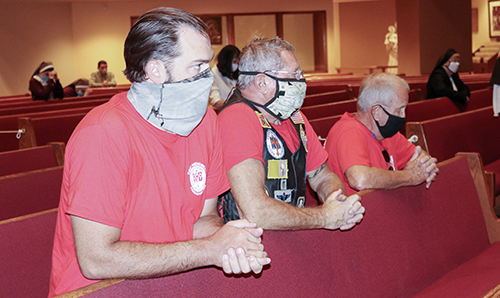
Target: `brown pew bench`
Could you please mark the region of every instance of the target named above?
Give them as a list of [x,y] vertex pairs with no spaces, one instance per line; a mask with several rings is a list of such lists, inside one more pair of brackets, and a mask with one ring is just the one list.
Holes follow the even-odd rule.
[[406,112],[407,121],[420,121],[432,119],[450,115],[457,114],[460,112],[475,110],[481,108],[487,107],[492,105],[492,89],[482,89],[480,90],[472,91],[468,105],[454,104],[449,98],[444,97],[416,102],[407,105]]
[[494,118],[491,106],[479,109],[462,113],[429,120],[418,122],[408,122],[406,125],[406,136],[409,138],[416,135],[417,140],[415,144],[420,146],[440,161],[451,157],[457,152],[478,152],[481,156],[487,171],[494,173],[497,178],[495,184],[495,195],[500,194],[500,182],[498,178],[500,174],[500,118]]
[[333,115],[335,116],[330,116],[322,118],[313,119],[309,121],[314,130],[318,136],[319,140],[323,142],[326,138],[331,128],[342,116],[343,115]]
[[56,220],[57,210],[52,209],[47,211],[0,222],[0,260],[0,264],[2,264],[2,274],[0,274],[0,297],[47,297],[49,289],[49,285],[51,266],[51,259]]
[[49,117],[32,118],[22,117],[18,119],[18,129],[24,132],[19,140],[19,149],[34,147],[52,142],[62,142],[66,144],[77,125],[87,113],[79,113],[77,114],[62,115]]
[[60,110],[44,112],[32,113],[23,113],[15,115],[4,116],[0,116],[0,152],[15,150],[19,149],[19,140],[16,135],[18,134],[18,126],[19,128],[18,119],[21,117],[30,117],[34,118],[45,117],[50,117],[60,115],[75,114],[82,113],[86,113],[91,110],[94,106],[88,106],[90,107],[76,108],[77,109]]
[[0,177],[0,220],[3,220],[55,208],[58,206],[59,202],[60,188],[61,190],[63,167],[61,166],[4,176]]
[[[474,110],[492,105],[492,89],[484,89],[471,92],[470,102],[465,106],[457,106],[447,98],[439,98],[414,102],[410,102],[406,109],[407,122],[416,121],[422,121],[449,115],[457,114],[462,111]],[[346,102],[310,107],[305,107],[301,109],[309,120],[317,135],[322,139],[326,138],[331,128],[341,117],[345,111],[352,113],[356,111],[356,107],[354,103],[345,101]],[[406,135],[405,127],[401,132]]]
[[353,99],[354,100],[349,100],[318,105],[311,106],[307,106],[300,109],[300,110],[309,120],[323,118],[342,114],[347,111],[351,113],[356,112],[356,108],[357,100]]
[[[422,185],[415,187],[405,187],[388,191],[372,191],[363,193],[363,204],[366,208],[365,219],[350,231],[305,230],[301,231],[264,231],[263,243],[272,261],[260,275],[239,277],[225,276],[220,268],[208,267],[166,277],[144,280],[126,280],[107,286],[113,282],[108,281],[72,292],[64,297],[86,293],[88,298],[109,297],[203,297],[208,294],[214,297],[385,297],[403,298],[411,297],[420,293],[421,297],[481,297],[500,283],[500,237],[499,222],[488,207],[481,166],[476,159],[471,159],[471,167],[466,157],[452,159],[439,165],[441,170],[438,178],[428,190]],[[482,278],[452,279],[462,275]],[[486,208],[487,225],[482,207]]]
[[348,100],[354,99],[353,93],[349,90],[341,90],[335,91],[330,92],[307,95],[304,100],[302,107],[312,106],[317,105]]
[[64,153],[65,143],[52,143],[49,145],[41,146],[25,149],[4,152],[0,152],[0,177],[3,176],[53,167],[64,165]]
[[85,97],[70,97],[63,100],[45,101],[38,101],[16,102],[4,102],[0,101],[0,110],[12,108],[29,107],[42,106],[59,104],[64,103],[73,103],[85,101],[89,101],[103,99],[109,99],[114,95],[110,94],[95,94],[97,95],[92,95]]
[[90,100],[86,100],[73,102],[65,102],[65,101],[45,103],[46,104],[31,106],[29,105],[21,107],[11,108],[4,108],[0,109],[0,116],[14,115],[14,114],[39,112],[59,110],[86,107],[97,106],[105,103],[111,98],[107,97],[103,99]]
[[315,94],[324,93],[336,91],[347,91],[350,87],[346,84],[331,84],[325,83],[325,85],[314,85],[310,86],[309,83],[306,90],[306,95],[310,95]]

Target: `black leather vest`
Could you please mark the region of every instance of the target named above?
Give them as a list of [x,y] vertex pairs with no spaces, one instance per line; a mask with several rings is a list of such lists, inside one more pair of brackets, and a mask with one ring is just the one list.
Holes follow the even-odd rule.
[[[297,207],[305,207],[306,177],[307,138],[305,132],[304,121],[300,112],[296,112],[289,120],[294,124],[299,140],[299,146],[297,150],[292,153],[283,139],[275,129],[270,125],[265,117],[256,108],[251,102],[242,97],[241,94],[237,88],[223,107],[222,110],[231,105],[237,103],[243,103],[253,109],[258,117],[263,130],[263,159],[265,163],[266,178],[265,183],[266,192],[271,197]],[[229,191],[219,197],[219,210],[225,222],[232,220],[239,219],[239,215],[232,195]]]

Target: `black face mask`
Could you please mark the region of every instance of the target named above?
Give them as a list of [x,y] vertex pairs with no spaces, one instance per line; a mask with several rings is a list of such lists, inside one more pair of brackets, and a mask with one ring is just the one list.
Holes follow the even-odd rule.
[[384,112],[388,115],[389,118],[384,126],[380,126],[378,122],[378,121],[375,120],[375,122],[379,130],[379,131],[383,138],[389,138],[393,136],[399,131],[401,130],[404,125],[406,121],[406,118],[395,116],[390,114],[381,106],[380,106]]

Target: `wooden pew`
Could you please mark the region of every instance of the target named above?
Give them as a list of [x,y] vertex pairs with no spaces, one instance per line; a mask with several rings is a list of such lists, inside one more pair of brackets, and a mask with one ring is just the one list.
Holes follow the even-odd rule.
[[310,95],[315,94],[324,93],[336,91],[345,91],[349,90],[349,85],[345,84],[338,84],[318,85],[316,86],[308,84],[306,91],[306,95]]
[[[30,113],[23,113],[15,115],[4,116],[0,116],[0,152],[15,150],[19,149],[19,141],[17,137],[18,133],[18,118],[23,117],[33,117],[31,118],[47,117],[71,114],[86,113],[91,110],[94,106],[88,106],[90,107],[76,108],[77,109],[59,110],[46,112]],[[19,132],[19,138],[21,135]]]
[[49,289],[52,250],[57,213],[57,209],[53,209],[42,212],[28,215],[0,222],[0,260],[3,272],[0,276],[0,297],[47,297]]
[[9,95],[5,96],[0,96],[0,101],[8,100],[13,99],[21,98],[25,98],[30,96],[29,93],[24,93],[26,94]]
[[304,107],[299,110],[310,120],[338,115],[340,115],[347,111],[347,112],[354,113],[356,109],[357,100],[353,99],[354,100],[348,100],[344,101],[325,104]]
[[333,115],[335,116],[330,116],[322,118],[313,119],[309,121],[311,125],[321,141],[324,142],[331,128],[342,116],[343,115]]
[[19,149],[34,147],[52,142],[60,142],[67,143],[73,131],[86,114],[87,113],[80,113],[78,114],[74,114],[46,117],[34,118],[22,117],[18,119],[18,129],[24,132],[19,140]]
[[408,95],[409,99],[409,103],[414,102],[420,101],[424,99],[425,99],[422,94],[421,89],[410,89]]
[[307,95],[304,100],[302,107],[324,104],[329,103],[355,99],[352,93],[350,90],[340,90],[338,91],[334,91],[330,92]]
[[406,125],[406,137],[416,138],[415,144],[420,146],[440,161],[452,157],[458,152],[476,152],[480,154],[485,165],[485,169],[489,172],[494,173],[497,178],[494,192],[495,196],[500,194],[500,181],[497,180],[500,175],[500,118],[493,117],[493,112],[491,107],[485,107],[480,109],[434,119],[417,122],[408,122]]
[[58,206],[62,180],[63,166],[54,167],[4,176],[0,177],[0,210],[0,220],[3,220],[55,208]]
[[24,101],[18,102],[14,101],[6,102],[0,102],[0,110],[12,108],[29,107],[41,106],[52,105],[62,103],[72,103],[84,101],[88,101],[100,99],[109,99],[114,95],[106,94],[95,94],[97,95],[92,95],[84,97],[73,97],[67,98],[63,100],[47,101]]
[[418,102],[409,103],[406,109],[407,122],[416,121],[421,121],[455,114],[466,111],[470,111],[490,106],[492,105],[492,89],[482,89],[480,90],[472,91],[471,94],[469,103],[467,105],[457,104],[445,97],[420,101]]
[[12,115],[16,114],[25,113],[31,113],[48,111],[61,110],[84,107],[94,107],[102,104],[107,102],[111,98],[103,98],[105,99],[87,100],[72,102],[67,102],[63,101],[55,103],[52,102],[34,106],[27,106],[12,108],[8,108],[0,109],[0,116]]
[[25,149],[4,152],[0,152],[0,177],[3,176],[15,174],[47,168],[61,166],[64,164],[64,157],[65,143],[50,143],[49,145],[41,146]]
[[208,267],[170,276],[144,280],[107,281],[61,296],[74,298],[86,293],[88,298],[111,297],[203,297],[208,293],[215,297],[340,297],[393,297],[402,298],[415,296],[422,297],[481,297],[500,284],[500,221],[494,216],[488,203],[481,166],[477,160],[458,157],[439,164],[441,171],[438,178],[428,190],[424,185],[384,191],[370,191],[362,193],[366,213],[362,222],[351,230],[342,232],[321,230],[285,231],[264,231],[263,243],[272,261],[261,274],[237,277],[224,275],[221,269]]

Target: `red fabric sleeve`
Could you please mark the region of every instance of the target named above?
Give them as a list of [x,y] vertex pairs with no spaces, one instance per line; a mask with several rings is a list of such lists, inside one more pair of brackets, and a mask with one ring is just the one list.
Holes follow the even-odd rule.
[[339,133],[336,139],[337,143],[329,149],[331,155],[335,155],[342,173],[344,175],[346,170],[353,165],[360,165],[373,166],[369,156],[370,149],[364,132],[354,126]]
[[224,156],[225,165],[227,171],[235,165],[249,158],[252,158],[260,161],[264,164],[262,155],[263,145],[263,130],[259,121],[254,111],[249,107],[242,103],[238,103],[232,105],[224,110],[219,116],[221,136],[221,140]]
[[93,125],[80,130],[78,134],[72,137],[73,143],[71,147],[73,150],[67,153],[66,160],[72,160],[71,168],[68,172],[72,187],[68,195],[69,205],[67,213],[122,229],[125,215],[127,196],[128,167],[127,163],[129,153],[124,138],[115,138],[115,134],[109,133],[101,126]]
[[305,121],[305,127],[307,139],[308,139],[307,144],[308,148],[307,161],[307,167],[306,171],[308,172],[316,170],[320,166],[327,161],[328,154],[320,142],[317,135],[307,119],[303,113],[301,114]]
[[206,199],[214,198],[223,193],[230,188],[230,184],[227,176],[227,172],[224,163],[220,133],[219,122],[215,113],[212,108],[208,108],[206,116],[210,122],[212,126],[211,130],[210,130],[213,134],[213,142],[212,146],[213,150],[209,166],[207,173],[206,195]]
[[[395,164],[396,170],[402,170],[413,154],[416,147],[408,141],[402,134],[398,133],[390,139],[386,139],[382,140],[381,145],[384,147],[391,148],[387,150],[392,154],[395,160]],[[385,143],[390,141],[390,145]]]

